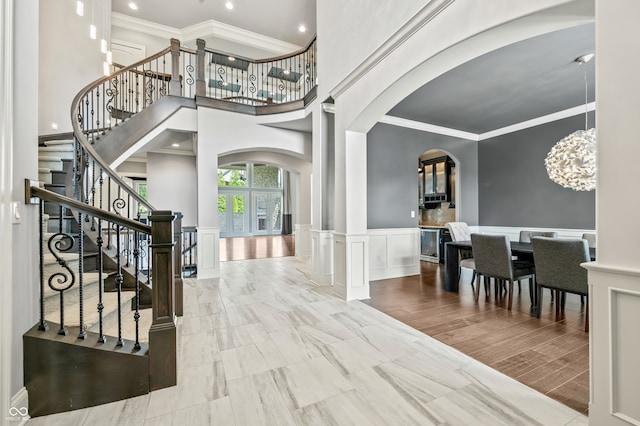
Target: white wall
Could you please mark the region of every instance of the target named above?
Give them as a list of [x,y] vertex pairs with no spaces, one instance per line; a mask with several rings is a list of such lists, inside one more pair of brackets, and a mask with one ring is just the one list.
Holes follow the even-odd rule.
[[196,169],[196,158],[192,156],[160,154],[156,153],[147,153],[147,182],[148,200],[156,209],[165,210],[180,211],[183,215],[182,226],[194,226],[197,222],[197,192]]
[[[100,41],[89,39],[89,26],[91,22],[91,8],[89,2],[85,2],[85,17],[76,16],[76,0],[71,0],[40,1],[39,30],[39,96],[40,102],[39,107],[38,134],[46,134],[72,131],[70,109],[73,98],[80,90],[91,82],[103,76],[103,67],[104,55],[100,51]],[[102,34],[100,25],[104,20],[104,5],[104,1],[96,1],[93,20],[98,28],[98,37]],[[34,19],[31,23],[30,30],[38,27],[38,20]],[[53,121],[58,124],[58,130],[54,130],[50,127]],[[110,10],[110,0],[104,0]]]
[[[373,2],[369,0],[318,0],[316,4],[318,43],[318,61],[319,89],[325,93],[330,90],[420,9],[430,0],[377,0]],[[318,96],[323,101],[325,96]]]
[[[129,28],[125,28],[114,25],[111,28],[111,38],[116,40],[125,41],[145,46],[146,50],[146,57],[150,56],[170,46],[170,40],[173,36],[169,34],[165,37],[156,36],[140,31],[136,31]],[[188,47],[195,48],[195,42],[193,45]]]
[[262,150],[279,152],[309,161],[311,157],[311,136],[307,133],[265,126],[259,124],[265,118],[206,108],[198,108],[198,139],[197,143],[198,195],[199,226],[212,227],[217,227],[217,184],[218,156],[227,154],[241,152],[250,152],[257,149]]

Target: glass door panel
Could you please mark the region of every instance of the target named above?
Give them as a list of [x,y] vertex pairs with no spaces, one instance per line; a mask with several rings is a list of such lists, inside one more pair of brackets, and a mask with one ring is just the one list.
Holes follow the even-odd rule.
[[233,234],[243,234],[248,231],[245,227],[246,220],[245,211],[245,195],[230,195],[230,198],[232,198],[232,214]]
[[221,235],[227,233],[227,196],[223,194],[224,195],[218,195],[218,224],[220,231]]
[[267,218],[268,206],[268,194],[255,194],[254,198],[255,212],[255,234],[267,234],[269,225]]
[[278,194],[270,194],[270,202],[271,222],[271,226],[270,233],[282,233],[282,195]]

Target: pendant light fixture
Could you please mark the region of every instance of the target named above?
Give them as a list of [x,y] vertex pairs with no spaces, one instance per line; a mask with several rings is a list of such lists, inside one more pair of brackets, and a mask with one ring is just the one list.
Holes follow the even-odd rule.
[[[586,69],[584,73],[585,95],[585,130],[578,130],[563,138],[554,145],[545,159],[545,166],[550,179],[561,186],[578,191],[590,191],[596,189],[596,132],[595,128],[588,129],[588,106]],[[575,61],[582,65],[592,60],[595,54],[587,54],[579,57]]]

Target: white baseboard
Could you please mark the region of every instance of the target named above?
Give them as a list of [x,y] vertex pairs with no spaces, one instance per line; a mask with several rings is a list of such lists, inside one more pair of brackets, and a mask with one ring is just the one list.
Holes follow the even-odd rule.
[[12,396],[11,400],[11,404],[10,411],[8,414],[8,418],[11,422],[12,425],[25,425],[30,418],[28,414],[28,393],[25,387],[22,387],[16,394]]

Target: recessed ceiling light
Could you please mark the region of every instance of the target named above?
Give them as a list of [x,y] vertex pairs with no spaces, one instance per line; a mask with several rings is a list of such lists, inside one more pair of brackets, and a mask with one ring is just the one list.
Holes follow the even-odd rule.
[[228,0],[225,4],[225,6],[228,10],[232,10],[234,7],[233,3],[229,1]]
[[57,130],[58,128],[58,124],[56,122],[52,122],[51,125],[51,129],[53,130]]
[[235,58],[231,56],[230,57],[229,55],[228,60],[232,62],[235,61]]
[[177,143],[172,143],[171,147],[172,146],[173,147],[177,147],[181,146]]
[[285,70],[283,71],[285,75],[291,74],[290,73],[290,71],[289,70]]
[[134,10],[138,10],[138,7],[136,3],[132,2],[131,1],[128,5],[130,9]]
[[298,28],[299,33],[300,32],[304,32],[306,31],[306,27],[304,25],[300,25]]

